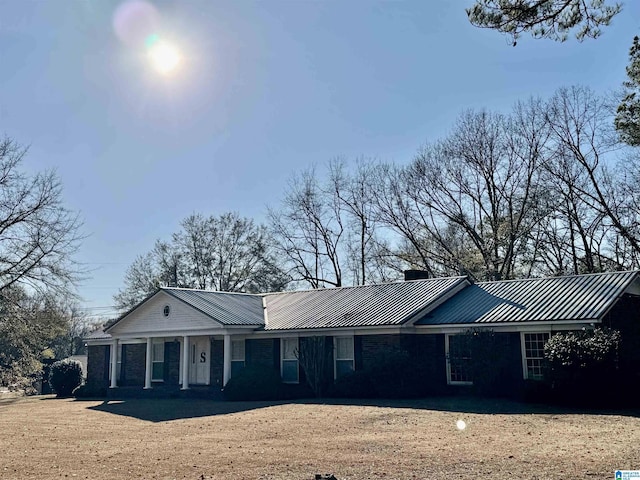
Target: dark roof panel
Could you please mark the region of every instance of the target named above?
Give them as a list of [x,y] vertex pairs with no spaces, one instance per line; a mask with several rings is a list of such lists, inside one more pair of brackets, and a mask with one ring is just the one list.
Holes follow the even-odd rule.
[[638,276],[638,272],[614,272],[596,274],[478,283],[465,289],[417,322],[416,325],[432,325],[548,321],[576,320],[581,321],[591,321],[600,319],[617,299]]

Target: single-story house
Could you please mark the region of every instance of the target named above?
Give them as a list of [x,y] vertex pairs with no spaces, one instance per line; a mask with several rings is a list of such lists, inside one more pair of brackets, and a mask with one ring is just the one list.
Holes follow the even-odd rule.
[[490,331],[501,361],[500,380],[506,388],[528,379],[539,379],[542,374],[543,345],[554,332],[608,326],[622,331],[629,351],[640,351],[640,272],[632,271],[532,279],[474,283],[465,276],[405,281],[373,285],[261,294],[230,293],[165,287],[160,289],[122,316],[105,330],[88,338],[88,385],[116,392],[160,389],[187,390],[195,388],[219,392],[229,380],[246,366],[267,366],[278,371],[284,383],[303,384],[304,376],[296,352],[309,337],[324,337],[333,351],[332,375],[336,379],[349,372],[364,370],[396,349],[406,352],[408,360],[396,368],[413,370],[415,383],[423,387],[422,391],[442,391],[450,388],[463,389],[474,382],[471,367],[474,361],[465,349],[463,339],[470,329]]

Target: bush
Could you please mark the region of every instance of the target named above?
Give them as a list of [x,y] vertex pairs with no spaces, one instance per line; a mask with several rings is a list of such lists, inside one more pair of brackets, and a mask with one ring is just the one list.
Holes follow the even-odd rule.
[[376,391],[372,382],[368,374],[362,371],[355,371],[344,375],[336,379],[330,391],[331,396],[338,398],[372,398],[376,397]]
[[82,367],[80,363],[76,361],[66,359],[52,363],[49,375],[49,384],[58,397],[67,397],[71,396],[73,392],[82,382]]
[[589,404],[599,403],[613,398],[614,387],[617,379],[618,356],[621,340],[621,335],[619,331],[603,328],[598,328],[593,330],[559,333],[552,336],[545,345],[545,379],[549,384],[557,400],[574,403]]
[[248,366],[243,369],[235,376],[230,379],[223,389],[223,393],[226,400],[235,401],[268,400],[274,400],[282,398],[283,392],[281,377],[277,371],[268,367]]
[[312,391],[315,397],[322,397],[327,388],[331,384],[333,356],[333,347],[327,336],[315,336],[313,337],[304,337],[300,339],[299,347],[296,353],[299,363],[305,375],[306,383]]

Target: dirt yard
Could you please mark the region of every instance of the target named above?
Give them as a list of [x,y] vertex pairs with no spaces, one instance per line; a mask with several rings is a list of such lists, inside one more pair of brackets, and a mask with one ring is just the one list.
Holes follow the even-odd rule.
[[[0,400],[0,479],[76,478],[81,479],[313,479],[315,474],[333,473],[338,479],[613,479],[615,469],[640,469],[640,412],[593,413],[527,406],[515,403],[454,399],[341,404],[297,403],[217,403],[201,400],[161,400],[89,401],[60,400],[50,397]],[[466,428],[458,429],[457,420],[464,420]]]

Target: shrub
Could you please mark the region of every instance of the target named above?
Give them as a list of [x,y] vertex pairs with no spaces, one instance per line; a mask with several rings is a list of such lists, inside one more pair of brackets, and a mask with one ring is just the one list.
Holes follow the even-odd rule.
[[255,366],[247,366],[229,380],[223,389],[223,393],[226,400],[235,401],[266,400],[273,400],[280,399],[283,394],[282,383],[279,373],[272,368]]
[[313,392],[316,397],[321,397],[325,392],[327,387],[331,382],[331,371],[333,355],[333,349],[329,338],[325,336],[315,336],[300,338],[299,348],[296,352],[296,355],[305,375],[306,382]]
[[621,341],[621,335],[619,331],[606,328],[598,328],[593,330],[559,333],[552,336],[545,345],[545,379],[549,384],[556,396],[557,400],[584,403],[599,403],[608,398],[612,398],[613,388],[617,379],[618,354]]
[[58,397],[67,397],[71,396],[73,391],[82,383],[82,367],[80,363],[73,360],[66,359],[52,363],[49,375],[49,384]]

